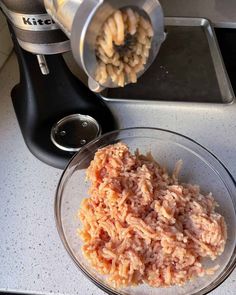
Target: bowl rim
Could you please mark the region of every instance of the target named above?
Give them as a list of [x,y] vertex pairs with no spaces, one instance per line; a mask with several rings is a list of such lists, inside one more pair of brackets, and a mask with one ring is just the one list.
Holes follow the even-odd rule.
[[[96,138],[81,148],[78,152],[74,154],[65,167],[62,173],[58,182],[55,194],[54,207],[54,217],[58,233],[60,237],[62,243],[65,249],[70,257],[81,272],[92,282],[99,288],[106,293],[112,295],[120,295],[120,293],[113,289],[109,289],[109,287],[103,283],[99,282],[82,267],[70,249],[65,236],[60,216],[61,204],[62,199],[60,194],[61,184],[64,177],[69,167],[75,158],[84,151],[91,146],[103,138],[107,136],[115,134],[120,132],[140,130],[152,130],[164,132],[179,136],[185,139],[194,144],[202,149],[215,159],[225,171],[231,180],[236,190],[236,182],[234,178],[231,173],[222,161],[212,152],[201,144],[195,140],[187,136],[174,131],[162,128],[150,127],[129,127],[115,130],[104,134]],[[226,273],[217,278],[202,290],[190,294],[192,295],[203,295],[208,294],[221,285],[230,275],[236,267],[236,244],[235,244],[231,258],[225,267],[224,270]],[[234,210],[235,214],[236,216],[236,210]]]

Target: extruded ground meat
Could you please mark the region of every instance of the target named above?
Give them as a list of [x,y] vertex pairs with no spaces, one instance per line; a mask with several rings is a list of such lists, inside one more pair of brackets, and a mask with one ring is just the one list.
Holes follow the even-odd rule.
[[96,54],[98,65],[96,72],[96,80],[102,85],[110,79],[118,86],[124,87],[126,83],[136,83],[139,72],[143,71],[148,59],[154,32],[150,21],[145,18],[135,11],[130,8],[122,10],[118,10],[105,21],[103,25],[100,33],[96,41]]

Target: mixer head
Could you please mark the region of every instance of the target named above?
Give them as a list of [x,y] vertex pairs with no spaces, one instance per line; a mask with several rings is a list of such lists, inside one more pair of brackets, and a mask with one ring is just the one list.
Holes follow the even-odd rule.
[[[105,88],[112,88],[118,86],[109,79],[102,84],[96,83],[96,72],[98,65],[98,59],[96,55],[96,41],[105,21],[117,10],[123,10],[127,8],[132,8],[132,10],[136,11],[150,22],[153,28],[153,35],[148,59],[143,70],[138,73],[138,77],[142,75],[148,68],[156,57],[161,45],[165,38],[164,27],[164,19],[161,6],[158,0],[124,0],[120,1],[114,0],[101,0],[96,1],[92,0],[80,1],[69,1],[43,0],[47,11],[60,26],[70,39],[71,41],[71,46],[74,57],[77,62],[89,77],[89,86],[94,91],[100,91]],[[77,8],[75,11],[75,3],[77,3]]]

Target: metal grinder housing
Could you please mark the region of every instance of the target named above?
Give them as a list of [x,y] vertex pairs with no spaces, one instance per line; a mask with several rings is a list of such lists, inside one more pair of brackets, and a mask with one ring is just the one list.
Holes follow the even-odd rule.
[[[95,46],[97,37],[105,20],[118,9],[129,7],[139,11],[142,15],[150,20],[152,24],[154,32],[149,58],[144,70],[138,74],[139,76],[143,74],[147,68],[151,65],[157,54],[161,45],[164,40],[164,20],[161,6],[158,0],[124,0],[120,1],[114,0],[91,0],[77,1],[67,0],[63,1],[57,0],[45,0],[44,2],[47,12],[51,15],[55,22],[59,24],[62,29],[71,41],[72,52],[77,62],[84,70],[90,79],[89,84],[91,88],[96,87],[95,78],[95,73],[97,65],[97,61],[95,53]],[[110,88],[118,86],[111,81],[110,81],[101,86]]]

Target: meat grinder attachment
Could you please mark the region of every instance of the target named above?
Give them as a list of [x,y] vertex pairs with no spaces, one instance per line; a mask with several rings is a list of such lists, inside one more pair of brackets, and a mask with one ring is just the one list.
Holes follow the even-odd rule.
[[118,9],[123,9],[129,7],[138,11],[151,22],[154,32],[149,57],[143,71],[138,74],[138,77],[142,75],[150,66],[156,57],[161,45],[165,38],[164,27],[164,19],[161,6],[158,0],[124,0],[120,1],[114,0],[86,0],[82,1],[68,0],[44,0],[44,4],[47,11],[64,32],[71,41],[71,46],[74,57],[77,62],[87,75],[89,79],[89,86],[91,90],[98,92],[105,88],[112,88],[118,86],[111,81],[109,81],[100,86],[95,80],[95,74],[98,62],[96,57],[95,48],[96,40],[99,33],[105,20]]

